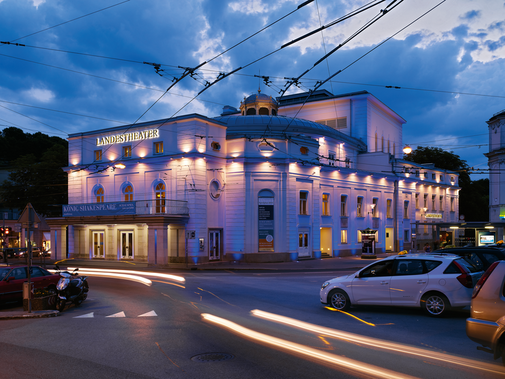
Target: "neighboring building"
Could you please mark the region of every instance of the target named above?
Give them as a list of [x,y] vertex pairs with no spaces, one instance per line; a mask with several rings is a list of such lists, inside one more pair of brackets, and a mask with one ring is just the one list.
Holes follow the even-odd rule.
[[402,160],[402,127],[405,121],[371,94],[365,91],[335,96],[324,90],[315,92],[307,99],[308,93],[285,96],[279,101],[260,92],[245,98],[239,110],[226,105],[221,116],[212,118],[196,114],[69,135],[69,204],[63,208],[63,217],[50,219],[52,256],[79,258],[130,260],[164,265],[173,262],[199,263],[211,260],[282,261],[306,257],[360,255],[362,250],[362,230],[375,230],[376,251],[416,250],[425,241],[434,244],[440,237],[453,239],[452,230],[437,228],[436,223],[458,221],[458,175],[429,165],[421,165]]
[[495,114],[487,122],[489,129],[489,153],[485,154],[488,158],[488,165],[490,170],[489,203],[489,218],[490,222],[503,222],[505,218],[505,186],[500,186],[505,180],[505,110]]

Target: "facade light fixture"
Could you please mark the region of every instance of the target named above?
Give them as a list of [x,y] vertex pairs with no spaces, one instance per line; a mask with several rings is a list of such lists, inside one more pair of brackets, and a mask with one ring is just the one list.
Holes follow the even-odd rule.
[[408,145],[407,145],[403,148],[403,152],[408,155],[409,154],[412,152],[412,148]]
[[118,163],[113,166],[116,168],[121,169],[125,169],[126,165],[125,167],[125,164],[121,163]]

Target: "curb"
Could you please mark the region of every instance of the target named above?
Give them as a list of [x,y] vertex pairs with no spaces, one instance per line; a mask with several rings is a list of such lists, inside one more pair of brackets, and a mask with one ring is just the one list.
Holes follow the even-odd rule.
[[26,311],[0,311],[0,319],[17,319],[36,318],[40,318],[55,317],[59,316],[60,311],[54,310],[41,310],[39,311],[32,311],[30,314]]

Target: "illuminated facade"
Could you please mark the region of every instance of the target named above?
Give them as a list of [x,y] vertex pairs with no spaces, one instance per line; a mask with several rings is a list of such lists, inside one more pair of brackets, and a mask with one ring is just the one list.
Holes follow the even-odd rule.
[[358,255],[362,252],[361,229],[375,229],[376,251],[395,251],[415,249],[421,241],[434,242],[438,237],[430,223],[458,221],[458,178],[456,173],[401,160],[403,119],[367,91],[335,96],[324,90],[311,93],[286,96],[280,101],[261,93],[244,98],[239,109],[227,106],[220,117],[211,118],[196,114],[69,135],[69,204],[63,207],[63,217],[48,220],[51,227],[51,244],[55,258],[67,257],[137,261],[161,265],[177,262],[199,263],[213,260],[286,261],[304,257]]

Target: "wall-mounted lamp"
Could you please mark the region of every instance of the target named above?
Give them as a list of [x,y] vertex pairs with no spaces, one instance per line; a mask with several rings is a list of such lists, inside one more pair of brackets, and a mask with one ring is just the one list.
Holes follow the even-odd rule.
[[126,165],[125,167],[125,164],[121,163],[118,163],[113,166],[116,168],[121,169],[125,169]]
[[372,211],[368,213],[374,215],[374,211],[377,204],[373,203],[374,204],[370,204],[371,210]]
[[403,148],[403,152],[408,155],[409,154],[412,152],[412,148],[408,145],[407,145]]

